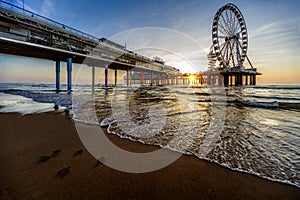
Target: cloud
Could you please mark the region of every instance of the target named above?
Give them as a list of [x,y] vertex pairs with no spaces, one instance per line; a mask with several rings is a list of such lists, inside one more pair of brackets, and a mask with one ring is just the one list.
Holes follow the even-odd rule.
[[190,72],[202,71],[206,70],[207,66],[207,59],[205,59],[207,54],[206,49],[195,40],[187,35],[178,31],[170,29],[154,27],[146,27],[144,28],[132,29],[128,31],[112,36],[110,39],[121,44],[126,43],[128,49],[149,57],[158,56],[165,60],[167,64],[169,64],[179,69],[184,72],[192,71]]
[[299,50],[300,36],[298,33],[297,20],[293,19],[286,19],[284,20],[275,22],[263,25],[252,31],[253,33],[249,35],[249,49],[248,54],[250,58],[253,58],[254,63],[260,65],[271,66],[275,63],[286,61],[299,61]]
[[260,33],[266,31],[270,30],[278,24],[279,23],[269,23],[271,24],[266,24],[260,27],[256,30],[254,30],[252,34],[252,38],[254,38],[260,35]]
[[41,6],[41,15],[49,17],[55,10],[54,3],[52,0],[44,0]]

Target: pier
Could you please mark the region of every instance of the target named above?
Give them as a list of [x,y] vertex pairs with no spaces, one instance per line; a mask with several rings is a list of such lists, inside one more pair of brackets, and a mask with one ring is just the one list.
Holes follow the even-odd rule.
[[227,71],[223,70],[225,71],[207,71],[202,74],[203,77],[205,77],[205,83],[209,85],[216,85],[223,86],[221,85],[228,86],[233,86],[252,85],[256,85],[256,76],[258,75],[262,75],[254,70],[242,71],[231,72]]
[[[72,90],[72,63],[86,64],[92,68],[92,85],[95,85],[95,67],[105,68],[105,86],[109,86],[108,77],[108,73],[109,69],[114,70],[115,78],[115,85],[117,85],[117,78],[118,70],[123,70],[127,72],[126,85],[130,87],[132,79],[130,78],[130,74],[140,74],[140,84],[143,85],[151,80],[151,84],[163,84],[167,82],[167,79],[172,79],[180,75],[179,70],[165,64],[162,60],[157,57],[153,58],[149,58],[129,50],[124,46],[114,42],[105,38],[98,38],[40,15],[6,2],[1,1],[0,8],[0,53],[35,58],[51,60],[55,62],[56,84],[56,89],[60,91],[60,62],[67,62],[67,89]],[[148,78],[150,73],[152,78]]]

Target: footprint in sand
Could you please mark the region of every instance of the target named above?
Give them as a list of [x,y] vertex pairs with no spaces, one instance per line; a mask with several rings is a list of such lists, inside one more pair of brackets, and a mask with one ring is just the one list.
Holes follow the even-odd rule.
[[75,151],[73,155],[73,156],[77,156],[82,154],[83,153],[83,149],[79,149]]
[[54,150],[52,153],[53,158],[54,157],[58,156],[61,152],[61,150],[59,148],[58,150]]
[[40,157],[39,159],[40,163],[43,163],[49,160],[50,158],[58,156],[61,152],[61,151],[59,148],[58,150],[54,150],[52,153],[52,154],[45,155]]
[[70,171],[70,166],[69,166],[62,168],[58,170],[57,175],[60,179],[64,178]]
[[40,162],[43,163],[50,159],[52,156],[53,155],[43,155],[45,156],[41,156],[39,159]]

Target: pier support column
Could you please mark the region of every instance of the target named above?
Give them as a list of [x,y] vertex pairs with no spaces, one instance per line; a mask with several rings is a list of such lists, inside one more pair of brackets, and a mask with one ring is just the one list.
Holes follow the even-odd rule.
[[241,86],[242,84],[243,86],[243,75],[242,74],[238,75],[240,76],[240,82],[239,80]]
[[240,78],[239,82],[242,87],[243,84],[243,75],[241,74],[239,74],[239,80]]
[[132,86],[132,78],[133,74],[132,76],[133,72],[132,70],[129,70],[129,86]]
[[69,92],[72,88],[72,58],[67,58],[67,89]]
[[239,85],[238,84],[238,78],[237,74],[234,75],[235,79],[235,86]]
[[243,74],[240,74],[240,85],[242,85],[242,87],[244,83],[243,78]]
[[218,85],[221,86],[222,86],[222,76],[220,74],[218,77]]
[[211,85],[211,77],[209,73],[207,76],[207,85]]
[[130,74],[130,70],[128,68],[126,72],[127,73],[126,84],[128,86],[129,86]]
[[253,75],[253,85],[256,85],[256,75]]
[[144,71],[142,71],[140,72],[141,78],[140,76],[141,80],[141,86],[144,85]]
[[154,85],[153,84],[153,72],[150,72],[150,86]]
[[224,76],[224,86],[228,86],[229,80],[229,79],[228,75],[224,75],[223,78]]
[[59,91],[60,89],[60,61],[56,61],[56,90]]
[[108,86],[108,65],[106,65],[105,68],[105,88],[109,87]]
[[242,83],[242,74],[235,74],[235,86],[240,86]]
[[162,84],[162,76],[163,75],[159,74],[159,79],[158,83],[159,85]]
[[115,69],[115,87],[117,87],[117,69]]
[[243,74],[240,74],[240,85],[243,85]]
[[92,66],[92,88],[94,88],[95,84],[95,66]]
[[248,85],[248,75],[246,73],[245,78],[245,85]]

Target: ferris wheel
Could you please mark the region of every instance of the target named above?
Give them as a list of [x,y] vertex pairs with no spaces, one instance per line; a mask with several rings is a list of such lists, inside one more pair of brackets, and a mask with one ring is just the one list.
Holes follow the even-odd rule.
[[246,58],[247,58],[252,68],[252,66],[247,56],[248,42],[248,35],[245,21],[243,16],[239,9],[233,4],[229,3],[220,8],[216,13],[213,20],[212,31],[212,40],[213,44],[211,48],[211,57],[214,62],[219,62],[220,68],[230,69],[234,68],[243,69],[243,64]]

